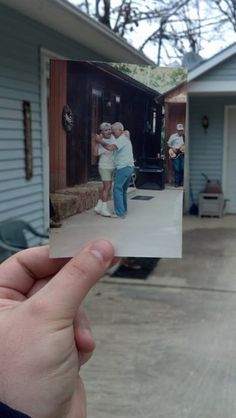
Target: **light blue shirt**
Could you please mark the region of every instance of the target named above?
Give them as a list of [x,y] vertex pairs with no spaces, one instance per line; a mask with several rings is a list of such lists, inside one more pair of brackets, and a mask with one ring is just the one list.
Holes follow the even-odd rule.
[[126,135],[122,135],[115,139],[113,143],[115,144],[118,149],[114,151],[114,160],[115,166],[118,170],[119,169],[126,167],[132,167],[134,166],[134,162],[132,146],[130,139],[125,136]]
[[175,133],[171,135],[167,143],[168,143],[168,146],[173,148],[178,149],[183,145],[184,145],[184,143],[183,136],[178,135],[178,133]]

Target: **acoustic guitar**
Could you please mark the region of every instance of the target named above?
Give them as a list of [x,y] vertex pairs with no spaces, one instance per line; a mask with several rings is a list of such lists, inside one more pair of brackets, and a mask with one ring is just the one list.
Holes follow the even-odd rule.
[[169,152],[169,157],[172,159],[176,159],[180,157],[180,155],[183,155],[185,151],[185,146],[186,145],[182,144],[179,149],[178,149],[174,151],[171,147],[168,152]]

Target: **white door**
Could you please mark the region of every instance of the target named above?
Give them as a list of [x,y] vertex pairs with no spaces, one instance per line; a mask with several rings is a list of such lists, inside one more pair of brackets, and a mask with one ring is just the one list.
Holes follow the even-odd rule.
[[225,135],[224,139],[225,143],[224,168],[224,180],[223,184],[224,188],[224,198],[227,199],[226,208],[226,213],[236,213],[236,106],[227,106],[225,114]]

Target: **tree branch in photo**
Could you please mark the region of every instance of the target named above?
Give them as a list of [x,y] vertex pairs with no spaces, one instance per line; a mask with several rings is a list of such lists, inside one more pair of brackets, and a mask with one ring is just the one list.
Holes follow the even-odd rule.
[[143,35],[139,50],[144,51],[148,44],[152,44],[156,46],[156,59],[158,66],[163,61],[163,57],[183,58],[184,54],[191,51],[198,54],[201,52],[204,43],[223,38],[223,34],[229,29],[230,24],[236,33],[236,0],[161,0],[120,0],[84,0],[77,6],[122,37],[130,41],[132,31],[138,35],[139,27],[142,32],[146,21],[153,30],[147,34],[145,39]]
[[233,28],[233,29],[236,33],[236,1],[234,0],[212,0],[212,1],[218,8],[222,15],[226,16],[228,20],[231,24]]

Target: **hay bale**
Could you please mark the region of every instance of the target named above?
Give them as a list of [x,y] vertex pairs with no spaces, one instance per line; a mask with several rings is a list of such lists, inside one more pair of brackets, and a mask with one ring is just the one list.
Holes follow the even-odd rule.
[[76,214],[77,212],[78,201],[78,197],[70,194],[66,195],[67,194],[57,193],[51,193],[50,196],[55,212],[55,221],[61,221],[61,220]]
[[96,205],[99,198],[99,193],[102,188],[102,182],[94,181],[88,183],[74,186],[63,189],[58,190],[51,195],[52,201],[56,214],[56,219],[60,220],[73,215],[77,213],[81,213],[92,208]]

